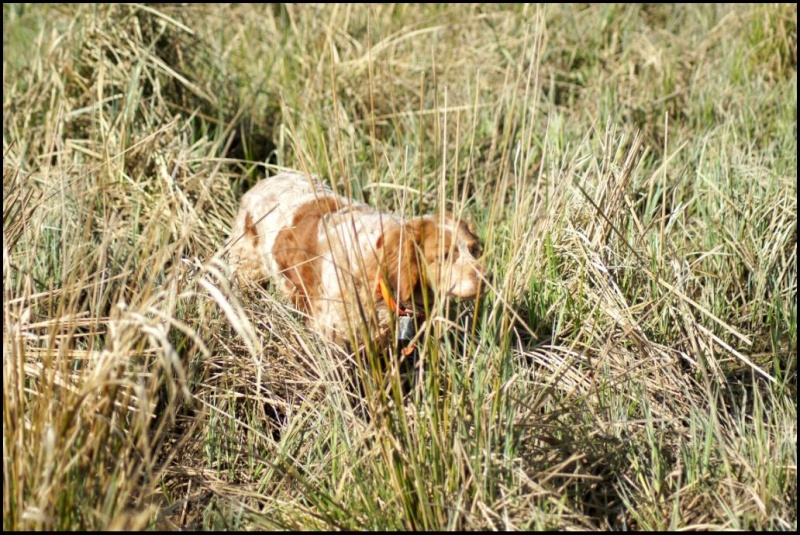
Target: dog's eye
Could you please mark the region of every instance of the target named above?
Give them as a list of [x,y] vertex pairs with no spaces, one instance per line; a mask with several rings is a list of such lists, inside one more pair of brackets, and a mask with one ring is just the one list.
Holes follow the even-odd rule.
[[458,250],[452,250],[454,251],[446,250],[445,250],[443,255],[443,259],[445,262],[450,261],[454,261],[458,259],[459,255],[459,254]]
[[472,256],[476,257],[476,258],[480,256],[482,252],[482,248],[479,244],[475,243],[469,247],[469,251]]

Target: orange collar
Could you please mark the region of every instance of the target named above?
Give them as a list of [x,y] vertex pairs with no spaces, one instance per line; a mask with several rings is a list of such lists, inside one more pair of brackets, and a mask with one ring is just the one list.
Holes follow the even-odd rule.
[[[380,277],[378,283],[379,288],[384,300],[391,310],[399,316],[414,316],[419,318],[424,317],[412,309],[401,307],[393,298],[390,290],[383,277]],[[411,344],[400,349],[401,354],[405,356],[411,355],[416,349],[416,344],[412,342]]]
[[390,290],[383,277],[379,277],[379,289],[384,300],[391,310],[401,316],[417,315],[413,310],[400,306],[393,298]]

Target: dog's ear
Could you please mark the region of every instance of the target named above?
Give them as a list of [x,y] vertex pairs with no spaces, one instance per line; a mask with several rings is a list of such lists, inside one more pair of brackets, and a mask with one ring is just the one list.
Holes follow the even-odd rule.
[[420,269],[417,257],[417,244],[420,240],[420,227],[411,223],[405,224],[392,224],[379,238],[376,245],[379,250],[379,268],[384,279],[393,290],[395,299],[399,302],[406,302],[410,300],[420,279]]

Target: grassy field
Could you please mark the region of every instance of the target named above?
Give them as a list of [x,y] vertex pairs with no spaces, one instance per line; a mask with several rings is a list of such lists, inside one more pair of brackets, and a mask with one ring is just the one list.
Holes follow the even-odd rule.
[[[55,6],[3,5],[3,528],[15,529],[797,529],[797,9],[795,5],[346,6],[274,5]],[[395,357],[367,352],[351,356],[317,336],[270,288],[239,288],[231,283],[224,247],[240,196],[257,181],[286,167],[317,173],[340,191],[383,209],[411,215],[449,209],[475,222],[494,278],[476,303],[442,302],[426,328],[416,375],[404,383]]]

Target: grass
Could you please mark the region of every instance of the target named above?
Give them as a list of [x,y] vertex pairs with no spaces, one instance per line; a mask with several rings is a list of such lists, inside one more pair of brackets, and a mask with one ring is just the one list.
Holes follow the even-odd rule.
[[[3,5],[3,529],[797,529],[797,135],[797,14],[795,5],[405,6],[273,6],[69,6]],[[224,244],[241,194],[259,179],[284,167],[318,173],[342,192],[386,210],[410,214],[452,210],[476,222],[494,278],[476,303],[441,303],[420,344],[420,366],[409,381],[393,354],[348,354],[317,336],[269,288],[235,288],[226,269]]]

